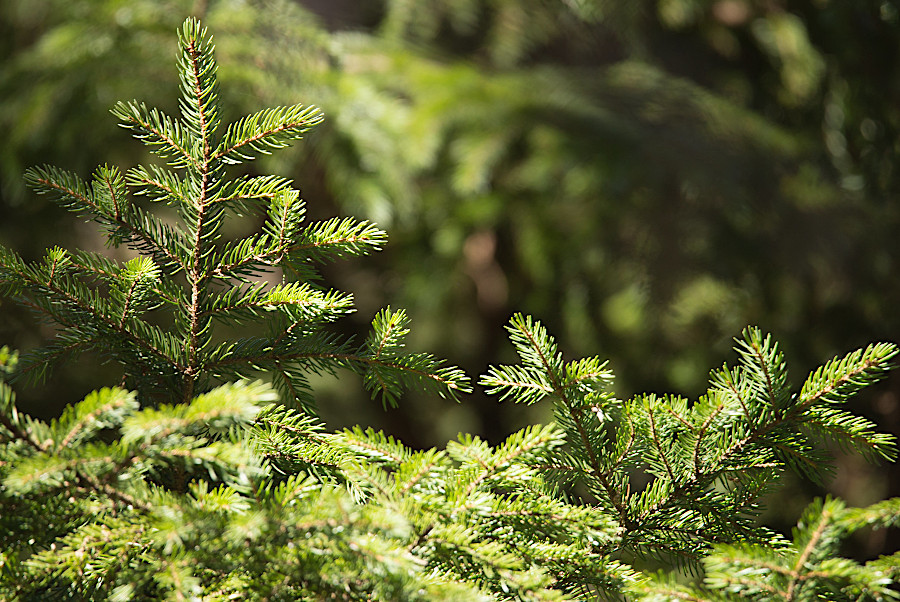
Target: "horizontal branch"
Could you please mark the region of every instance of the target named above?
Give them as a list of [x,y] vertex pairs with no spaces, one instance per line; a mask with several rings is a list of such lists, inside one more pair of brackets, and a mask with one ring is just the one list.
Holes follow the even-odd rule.
[[46,178],[36,177],[31,180],[33,184],[38,184],[83,203],[90,208],[99,217],[127,231],[130,238],[141,241],[146,245],[179,266],[184,270],[186,265],[178,257],[143,231],[123,219],[119,215],[111,216],[88,196],[62,186]]

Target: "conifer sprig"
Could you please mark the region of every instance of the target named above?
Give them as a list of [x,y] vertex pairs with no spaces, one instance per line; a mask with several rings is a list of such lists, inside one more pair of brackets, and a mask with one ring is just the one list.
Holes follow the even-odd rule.
[[596,357],[565,363],[555,341],[540,323],[527,316],[515,314],[507,328],[511,339],[522,360],[523,366],[492,366],[480,381],[489,394],[500,394],[502,399],[510,398],[517,402],[533,404],[549,396],[557,400],[556,415],[560,425],[564,428],[575,453],[566,455],[564,462],[554,464],[555,478],[562,482],[569,482],[580,477],[600,502],[623,517],[626,511],[619,486],[624,468],[607,465],[604,460],[609,443],[604,423],[610,415],[618,411],[619,402],[607,390],[612,376],[605,363]]
[[[710,391],[694,403],[672,396],[641,395],[622,404],[607,391],[610,375],[598,357],[566,363],[545,327],[529,318],[516,314],[509,323],[510,337],[522,359],[522,365],[491,367],[480,383],[502,398],[530,404],[547,397],[555,401],[557,421],[566,435],[567,449],[544,466],[547,477],[577,493],[581,485],[625,531],[620,544],[625,555],[656,556],[677,561],[698,559],[706,546],[734,540],[768,541],[772,535],[754,524],[761,498],[786,467],[819,480],[830,466],[820,444],[830,440],[860,451],[868,459],[895,457],[895,438],[875,431],[874,423],[836,408],[853,394],[883,377],[898,351],[895,345],[879,344],[832,361],[813,373],[798,394],[790,394],[785,360],[776,343],[757,329],[748,328],[736,346],[741,365],[712,372]],[[650,483],[642,487],[633,486],[635,475],[643,472]]]
[[793,532],[793,540],[785,545],[774,547],[746,543],[720,544],[703,561],[706,578],[702,587],[680,585],[672,579],[660,576],[633,587],[641,599],[649,601],[690,600],[701,602],[724,600],[767,600],[785,602],[796,600],[897,600],[900,596],[896,588],[898,574],[896,559],[885,558],[862,564],[837,556],[842,539],[861,526],[848,517],[871,513],[877,508],[847,509],[840,500],[828,498],[815,500],[804,512]]
[[[79,215],[96,220],[112,246],[124,244],[141,255],[121,265],[102,256],[52,249],[44,261],[29,265],[11,251],[0,248],[0,289],[62,327],[54,342],[24,360],[21,373],[44,378],[50,363],[84,352],[97,352],[123,366],[123,384],[138,391],[142,403],[187,402],[219,380],[265,371],[272,375],[286,402],[314,411],[315,404],[306,373],[347,368],[362,373],[367,387],[386,404],[395,405],[402,387],[418,385],[451,397],[470,389],[465,374],[428,355],[374,349],[321,332],[321,326],[353,311],[352,297],[319,286],[315,264],[377,251],[387,240],[384,232],[367,222],[342,217],[319,222],[305,222],[305,202],[288,179],[272,176],[227,177],[226,168],[290,145],[323,120],[319,108],[301,105],[264,110],[245,117],[222,129],[218,78],[212,38],[197,20],[187,19],[179,32],[180,118],[171,117],[138,101],[118,103],[111,111],[128,130],[168,164],[132,167],[124,176],[115,167],[99,167],[90,183],[71,173],[49,166],[29,170],[25,178],[34,189]],[[221,241],[220,232],[226,218],[251,211],[266,216],[260,231],[239,241]],[[180,220],[172,225],[135,203],[140,197],[175,208]],[[265,322],[256,339],[229,340],[230,326]],[[275,272],[283,278],[279,285],[260,281],[258,277]]]

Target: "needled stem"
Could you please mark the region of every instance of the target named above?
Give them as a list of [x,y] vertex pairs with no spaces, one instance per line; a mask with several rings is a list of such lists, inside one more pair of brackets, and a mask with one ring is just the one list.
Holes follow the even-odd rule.
[[200,168],[201,184],[199,197],[196,203],[197,217],[193,243],[193,251],[189,276],[191,291],[191,301],[189,309],[189,337],[182,401],[187,402],[194,396],[195,384],[201,370],[199,363],[199,333],[201,329],[201,316],[202,284],[205,279],[202,269],[202,258],[205,252],[204,233],[210,178],[211,148],[209,138],[208,123],[204,105],[201,101],[204,92],[200,88],[200,75],[199,54],[194,41],[189,41],[186,51],[189,58],[195,84],[194,96],[198,100],[197,113],[200,123],[200,133],[202,140],[203,157]]

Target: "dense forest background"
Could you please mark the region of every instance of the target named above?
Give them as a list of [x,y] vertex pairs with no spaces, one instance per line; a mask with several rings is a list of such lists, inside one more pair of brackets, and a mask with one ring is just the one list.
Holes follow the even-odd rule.
[[[362,332],[379,307],[405,307],[413,320],[413,347],[448,358],[474,376],[513,355],[502,326],[514,310],[533,314],[548,326],[569,356],[600,355],[610,358],[620,396],[651,390],[695,397],[704,392],[708,371],[731,359],[732,340],[746,324],[756,324],[782,342],[797,379],[831,357],[876,340],[900,341],[900,182],[898,132],[900,125],[900,5],[895,1],[773,0],[371,0],[243,1],[233,0],[3,0],[0,14],[0,241],[33,261],[49,246],[97,248],[92,229],[25,189],[22,174],[28,166],[49,162],[87,177],[99,163],[129,166],[148,159],[107,111],[116,100],[136,98],[175,114],[174,30],[187,15],[198,15],[215,34],[227,121],[265,105],[318,104],[327,122],[296,148],[256,167],[291,178],[300,186],[314,219],[345,213],[374,221],[392,237],[382,254],[329,268],[326,283],[355,294],[359,312],[340,327]],[[384,428],[415,447],[439,444],[463,431],[480,433],[495,442],[522,424],[550,419],[475,394],[460,405],[411,394],[397,410],[384,413],[352,378],[322,378],[320,408],[329,425],[369,424]],[[116,380],[97,357],[82,357],[37,388],[19,388],[22,409],[47,417],[93,388]],[[900,494],[900,472],[893,466],[878,472],[852,457],[843,457],[829,489],[856,505]],[[0,343],[28,350],[45,335],[27,313],[0,299]],[[855,408],[892,433],[900,433],[900,378],[895,378]],[[789,487],[777,509],[791,525],[813,490],[799,482]],[[859,555],[871,555],[897,544],[875,538],[857,543]]]

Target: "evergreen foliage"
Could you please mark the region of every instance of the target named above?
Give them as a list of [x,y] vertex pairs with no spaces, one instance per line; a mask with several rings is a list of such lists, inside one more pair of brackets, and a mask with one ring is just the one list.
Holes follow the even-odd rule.
[[[308,374],[348,368],[362,374],[365,388],[392,406],[404,386],[415,385],[452,397],[469,387],[464,373],[426,354],[404,352],[409,320],[403,311],[382,310],[362,345],[328,333],[329,324],[352,310],[350,296],[321,287],[313,268],[319,262],[365,253],[384,244],[384,233],[367,223],[343,218],[305,225],[299,191],[274,176],[226,178],[226,168],[290,144],[321,119],[316,109],[298,106],[259,112],[221,130],[212,40],[196,20],[187,20],[180,32],[181,118],[176,119],[136,102],[118,104],[113,112],[134,135],[153,148],[169,167],[99,168],[91,184],[52,166],[28,171],[31,185],[78,214],[92,217],[114,245],[125,244],[139,255],[120,264],[98,254],[51,249],[43,261],[29,265],[10,250],[0,249],[0,287],[59,328],[50,346],[22,358],[5,347],[0,352],[0,595],[8,599],[513,600],[645,599],[650,600],[896,600],[899,555],[858,563],[838,556],[841,540],[859,529],[900,524],[900,502],[895,499],[857,510],[829,497],[806,509],[790,540],[757,523],[766,496],[788,470],[822,480],[831,466],[823,444],[836,444],[872,460],[896,458],[896,443],[871,422],[844,409],[848,399],[885,376],[898,350],[894,344],[875,344],[827,363],[792,390],[784,357],[773,338],[751,327],[737,341],[738,365],[712,371],[708,393],[696,400],[648,394],[621,401],[611,393],[612,371],[596,356],[567,362],[547,328],[529,316],[514,315],[507,328],[521,363],[489,367],[480,384],[503,401],[554,404],[555,421],[518,430],[497,446],[465,433],[442,449],[413,450],[386,433],[360,427],[332,433],[316,419]],[[46,373],[48,364],[88,350],[123,366],[122,386],[96,390],[48,423],[18,411],[11,383]],[[222,224],[229,214],[260,214],[262,231],[234,242],[222,240]],[[139,207],[127,194],[128,188],[174,210],[175,221]],[[229,325],[255,325],[253,338],[229,339]],[[258,278],[263,273],[280,274],[281,283]]]
[[[367,388],[393,404],[401,381],[419,381],[449,397],[468,388],[466,376],[426,354],[403,354],[404,312],[378,314],[374,322],[375,331],[363,347],[324,333],[320,326],[352,311],[352,297],[317,285],[314,264],[376,251],[387,239],[375,225],[346,218],[305,224],[303,200],[288,180],[272,176],[227,178],[226,169],[288,145],[323,120],[318,108],[301,105],[264,110],[240,119],[221,132],[216,66],[211,40],[196,20],[187,20],[180,32],[181,117],[176,119],[136,101],[118,103],[112,111],[124,127],[166,161],[166,166],[135,167],[123,175],[116,167],[100,166],[90,183],[51,165],[28,170],[25,178],[32,187],[73,212],[96,221],[112,246],[126,244],[141,256],[119,266],[99,254],[51,249],[43,262],[28,265],[9,249],[0,250],[0,285],[11,295],[61,327],[56,339],[39,353],[25,358],[18,374],[45,375],[49,364],[84,351],[97,351],[124,367],[123,384],[148,399],[188,401],[216,380],[231,380],[255,371],[272,374],[285,402],[312,407],[306,374],[346,367],[364,374]],[[266,216],[260,232],[223,245],[219,233],[229,215],[256,212]],[[257,336],[234,341],[219,335],[216,326],[261,322]],[[176,224],[137,205],[127,190],[175,210]]]
[[[168,63],[178,41],[171,34],[188,14],[216,30],[223,124],[263,107],[314,99],[330,118],[308,134],[316,140],[256,161],[246,169],[292,177],[316,203],[317,218],[339,212],[376,222],[392,234],[386,253],[330,268],[331,284],[363,296],[365,310],[342,320],[336,327],[363,333],[372,314],[390,303],[415,315],[417,345],[476,371],[498,358],[505,345],[502,325],[514,310],[541,317],[570,353],[615,358],[617,390],[626,396],[645,390],[703,393],[708,369],[729,352],[730,338],[749,322],[778,333],[795,367],[810,371],[822,359],[873,340],[900,340],[900,320],[890,301],[899,297],[897,229],[897,128],[900,106],[882,87],[894,78],[900,19],[888,2],[839,3],[680,0],[545,2],[541,0],[380,0],[358,3],[311,0],[78,0],[11,0],[0,3],[1,61],[0,240],[30,260],[52,246],[95,249],[99,239],[90,228],[72,228],[52,203],[28,202],[23,169],[46,162],[86,175],[103,162],[124,166],[153,161],[114,128],[98,126],[116,99],[137,97],[175,116],[179,77]],[[494,442],[521,423],[510,416],[543,421],[540,408],[504,412],[477,393],[477,402],[458,407],[423,394],[408,413],[380,413],[350,378],[322,391],[335,417],[354,414],[423,447],[454,437],[458,428],[484,433]],[[7,302],[0,314],[0,338],[25,349],[35,345],[25,310]],[[89,390],[83,372],[68,364],[40,394],[46,406],[65,396],[68,387]],[[860,398],[861,412],[893,425],[892,390]],[[898,464],[869,474],[900,496]],[[454,420],[429,420],[437,411],[450,411]]]

